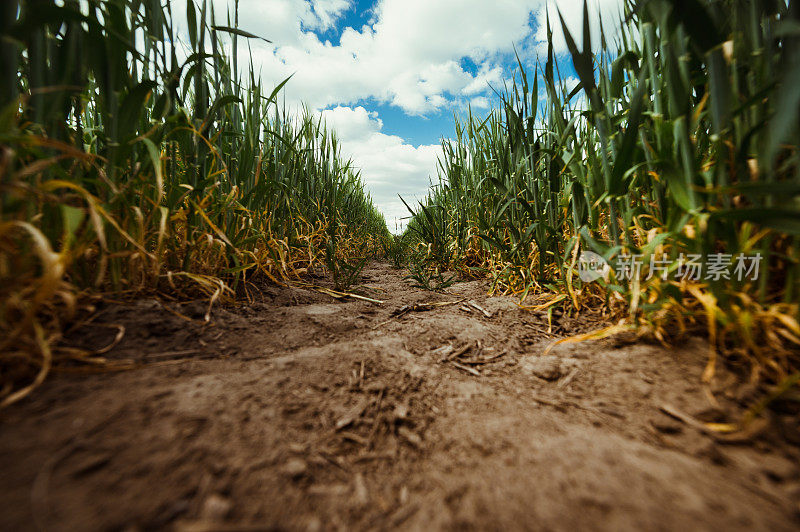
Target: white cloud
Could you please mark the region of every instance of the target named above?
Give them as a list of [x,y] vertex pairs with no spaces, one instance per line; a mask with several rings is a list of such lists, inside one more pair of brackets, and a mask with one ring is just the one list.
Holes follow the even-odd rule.
[[[394,229],[395,219],[405,218],[409,214],[397,195],[402,195],[404,199],[410,203],[416,198],[422,199],[429,184],[429,178],[436,179],[435,172],[437,158],[441,155],[441,147],[437,145],[412,146],[398,136],[381,133],[383,125],[376,113],[367,111],[364,107],[348,107],[338,106],[321,113],[328,127],[334,129],[342,145],[343,155],[353,157],[354,165],[360,170],[375,203],[383,213],[391,229]],[[404,221],[398,224],[405,225]]]
[[316,27],[322,29],[327,29],[333,26],[336,21],[346,9],[350,7],[350,0],[315,0],[312,5],[313,15],[315,19]]
[[485,92],[489,85],[499,85],[503,79],[504,73],[502,68],[497,65],[491,65],[484,63],[469,84],[462,89],[462,93],[466,95],[472,95]]
[[[406,211],[396,195],[423,197],[431,177],[436,180],[436,157],[441,151],[438,145],[413,146],[400,137],[383,133],[380,116],[356,105],[369,99],[401,108],[410,115],[423,116],[447,107],[462,107],[469,103],[476,110],[488,110],[492,96],[488,86],[500,87],[510,72],[503,66],[516,43],[524,55],[545,52],[545,7],[549,8],[558,54],[567,52],[555,7],[560,8],[571,30],[579,37],[581,32],[583,0],[376,0],[367,24],[359,28],[346,27],[339,32],[339,43],[335,45],[314,33],[337,28],[353,0],[239,0],[239,27],[273,41],[271,45],[259,40],[240,40],[240,66],[248,59],[248,45],[252,50],[254,67],[266,87],[274,86],[293,74],[283,93],[289,107],[297,109],[304,103],[314,112],[333,107],[321,113],[341,138],[344,151],[353,158],[378,205],[392,227],[394,218],[406,216]],[[589,0],[591,10],[600,9],[606,29],[612,27],[623,0]],[[225,23],[227,10],[234,0],[213,0],[218,23]],[[185,12],[185,0],[172,1],[175,13]],[[599,22],[596,16],[592,19],[593,35],[599,35]],[[467,57],[478,70],[464,68],[461,62]]]
[[[512,51],[513,44],[529,36],[532,30],[528,23],[531,12],[542,4],[543,0],[502,0],[491,3],[484,0],[379,0],[374,8],[376,23],[359,28],[345,28],[336,46],[301,28],[321,27],[342,14],[344,0],[329,0],[330,10],[320,12],[316,2],[313,11],[305,0],[270,0],[264,3],[243,1],[240,22],[243,28],[273,40],[274,46],[252,41],[255,61],[265,81],[276,83],[295,73],[286,89],[291,99],[304,102],[316,109],[338,104],[351,104],[370,97],[400,107],[408,113],[421,115],[439,109],[462,94],[472,95],[485,91],[489,82],[497,82],[503,75],[497,63],[500,55]],[[480,67],[475,75],[461,67],[461,58],[469,58]],[[267,15],[273,4],[278,11],[279,28]]]
[[470,104],[472,108],[476,109],[487,110],[490,108],[490,103],[488,98],[482,96],[478,97],[475,97],[470,100]]
[[[240,0],[238,11],[240,28],[272,41],[281,46],[299,44],[305,30],[326,30],[331,28],[351,4],[351,0]],[[231,13],[231,23],[234,24],[234,0],[211,0],[218,24],[227,22],[227,13]],[[186,8],[186,0],[172,1],[174,13],[184,13]],[[202,4],[202,0],[195,0],[197,4]]]

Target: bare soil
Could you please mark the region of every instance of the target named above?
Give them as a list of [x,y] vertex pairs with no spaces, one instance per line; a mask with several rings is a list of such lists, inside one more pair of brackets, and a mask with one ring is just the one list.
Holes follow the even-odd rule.
[[[544,356],[543,351],[554,339],[590,329],[593,323],[557,316],[551,329],[545,314],[522,311],[511,297],[487,297],[485,281],[460,282],[443,294],[412,289],[399,271],[379,262],[365,270],[363,294],[385,301],[381,305],[359,300],[338,300],[306,288],[266,288],[249,304],[213,310],[210,323],[204,323],[205,302],[170,306],[153,300],[105,304],[92,322],[71,333],[70,341],[93,348],[108,344],[123,325],[126,335],[107,357],[134,361],[136,370],[99,374],[63,373],[53,376],[27,400],[0,413],[0,530],[328,530],[332,529],[731,530],[796,530],[800,524],[800,439],[797,411],[773,414],[769,425],[730,442],[703,431],[694,421],[734,420],[755,392],[722,370],[713,391],[719,405],[712,405],[699,379],[708,351],[698,338],[671,349],[620,340],[560,345]],[[426,309],[414,304],[465,301]]]

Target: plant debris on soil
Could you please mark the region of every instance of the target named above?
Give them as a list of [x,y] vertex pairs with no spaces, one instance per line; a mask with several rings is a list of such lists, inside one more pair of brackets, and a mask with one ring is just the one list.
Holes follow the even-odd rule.
[[485,281],[460,282],[440,294],[413,289],[398,270],[377,262],[363,272],[377,298],[334,297],[316,287],[267,288],[249,304],[213,309],[206,323],[207,302],[188,303],[169,312],[155,299],[108,304],[66,340],[85,347],[112,346],[104,356],[133,370],[87,374],[80,367],[54,375],[28,398],[0,413],[0,528],[4,530],[115,530],[540,529],[551,530],[602,529],[796,530],[800,524],[800,418],[795,404],[777,405],[735,437],[719,437],[707,424],[736,422],[760,392],[723,367],[709,389],[700,384],[708,346],[696,338],[671,348],[612,339],[558,345],[544,354],[553,341],[597,328],[579,318],[524,311],[512,297],[487,297]]

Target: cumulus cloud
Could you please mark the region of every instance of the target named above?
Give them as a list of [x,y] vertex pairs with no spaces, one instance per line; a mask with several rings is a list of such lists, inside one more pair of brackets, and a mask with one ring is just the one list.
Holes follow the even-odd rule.
[[376,112],[369,112],[363,106],[353,107],[338,106],[321,112],[326,124],[335,131],[341,143],[343,155],[352,157],[355,167],[360,170],[374,201],[384,214],[388,224],[393,230],[396,218],[401,226],[406,224],[399,220],[407,216],[408,212],[398,197],[399,193],[406,201],[423,198],[429,184],[429,178],[436,179],[435,171],[437,158],[441,155],[441,147],[437,145],[426,145],[414,146],[406,142],[400,136],[386,134],[381,131],[383,124]]
[[[267,85],[276,84],[293,74],[285,93],[292,104],[304,103],[316,110],[339,104],[354,104],[369,98],[399,107],[409,114],[422,115],[485,93],[489,84],[499,84],[505,75],[503,63],[516,44],[532,41],[534,52],[540,55],[546,50],[546,14],[549,10],[558,54],[567,51],[557,14],[559,9],[580,44],[583,0],[418,0],[376,0],[371,21],[360,28],[347,27],[340,31],[340,42],[335,45],[314,33],[335,28],[346,11],[352,8],[352,0],[239,0],[239,25],[243,29],[272,40],[272,44],[252,40],[245,43],[252,48],[255,69]],[[606,30],[613,36],[623,0],[589,0],[593,36],[599,40],[600,16]],[[220,23],[233,8],[233,0],[211,0]],[[467,57],[478,67],[475,73],[462,67],[460,61]],[[173,1],[175,12],[185,11],[185,0]],[[239,59],[247,60],[243,49]]]
[[[333,27],[341,16],[351,5],[351,0],[240,0],[238,5],[239,27],[243,29],[272,41],[281,46],[291,45],[295,46],[301,43],[304,32],[311,30],[327,30]],[[218,22],[227,21],[227,16],[230,12],[232,24],[234,20],[234,0],[210,0],[209,4],[212,5]],[[186,9],[186,0],[172,1],[173,12],[179,13]]]
[[[252,50],[253,66],[267,88],[293,75],[284,92],[288,107],[298,109],[303,103],[313,112],[322,113],[329,125],[336,129],[347,154],[362,171],[362,176],[391,226],[394,218],[407,215],[396,194],[422,197],[427,189],[429,177],[436,178],[436,157],[440,151],[439,145],[414,146],[397,136],[383,133],[380,116],[362,107],[367,100],[398,107],[410,115],[424,117],[442,110],[470,105],[476,110],[488,110],[492,95],[488,86],[500,87],[509,74],[508,61],[516,43],[525,56],[545,53],[547,9],[554,32],[556,52],[562,54],[567,51],[555,8],[561,9],[571,31],[580,39],[583,0],[375,0],[368,22],[361,27],[341,27],[341,20],[353,5],[352,0],[239,0],[239,27],[273,41],[271,45],[259,40],[240,41],[240,62],[244,64]],[[592,13],[601,13],[604,26],[612,34],[623,0],[589,0]],[[218,23],[223,23],[235,0],[212,0]],[[592,35],[599,36],[600,16],[592,14]],[[172,0],[174,12],[185,11],[185,0]],[[338,44],[328,41],[329,29],[339,37]],[[476,68],[464,68],[465,59]]]
[[[301,30],[334,20],[343,13],[342,0],[328,0],[328,10],[302,0],[270,0],[266,2],[243,2],[240,23],[243,28],[273,40],[273,46],[258,42],[252,43],[255,61],[263,79],[278,82],[294,73],[286,91],[292,99],[305,102],[313,108],[322,108],[338,104],[352,104],[369,97],[399,107],[410,114],[422,115],[438,109],[464,95],[471,96],[486,90],[487,82],[498,81],[502,76],[502,69],[498,67],[498,57],[511,51],[513,44],[528,37],[532,31],[529,21],[531,13],[543,0],[506,0],[492,3],[480,0],[379,0],[374,7],[375,23],[361,28],[344,28],[338,46],[323,40],[314,32]],[[478,72],[473,74],[460,65],[461,58],[470,58],[478,67]],[[272,8],[280,8],[277,18],[283,24],[279,29],[266,15]]]

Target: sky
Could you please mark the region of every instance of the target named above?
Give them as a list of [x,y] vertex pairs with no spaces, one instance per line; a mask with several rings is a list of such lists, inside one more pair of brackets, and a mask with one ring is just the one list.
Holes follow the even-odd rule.
[[[546,10],[555,21],[556,7],[562,12],[572,33],[580,35],[583,0],[239,0],[239,27],[273,42],[249,39],[255,67],[265,85],[276,85],[291,75],[283,93],[288,105],[299,109],[303,105],[323,117],[339,138],[344,156],[352,159],[379,210],[383,213],[391,231],[402,227],[408,212],[397,195],[411,201],[423,198],[431,181],[437,182],[437,158],[441,152],[441,139],[454,136],[453,114],[463,115],[470,105],[476,114],[486,114],[497,102],[491,87],[500,87],[513,76],[516,68],[515,48],[532,71],[538,57],[546,58]],[[618,17],[621,0],[589,0],[594,36],[599,34],[598,11],[607,29]],[[555,46],[564,78],[574,77],[561,31],[554,27]],[[235,0],[212,0],[219,21]]]

